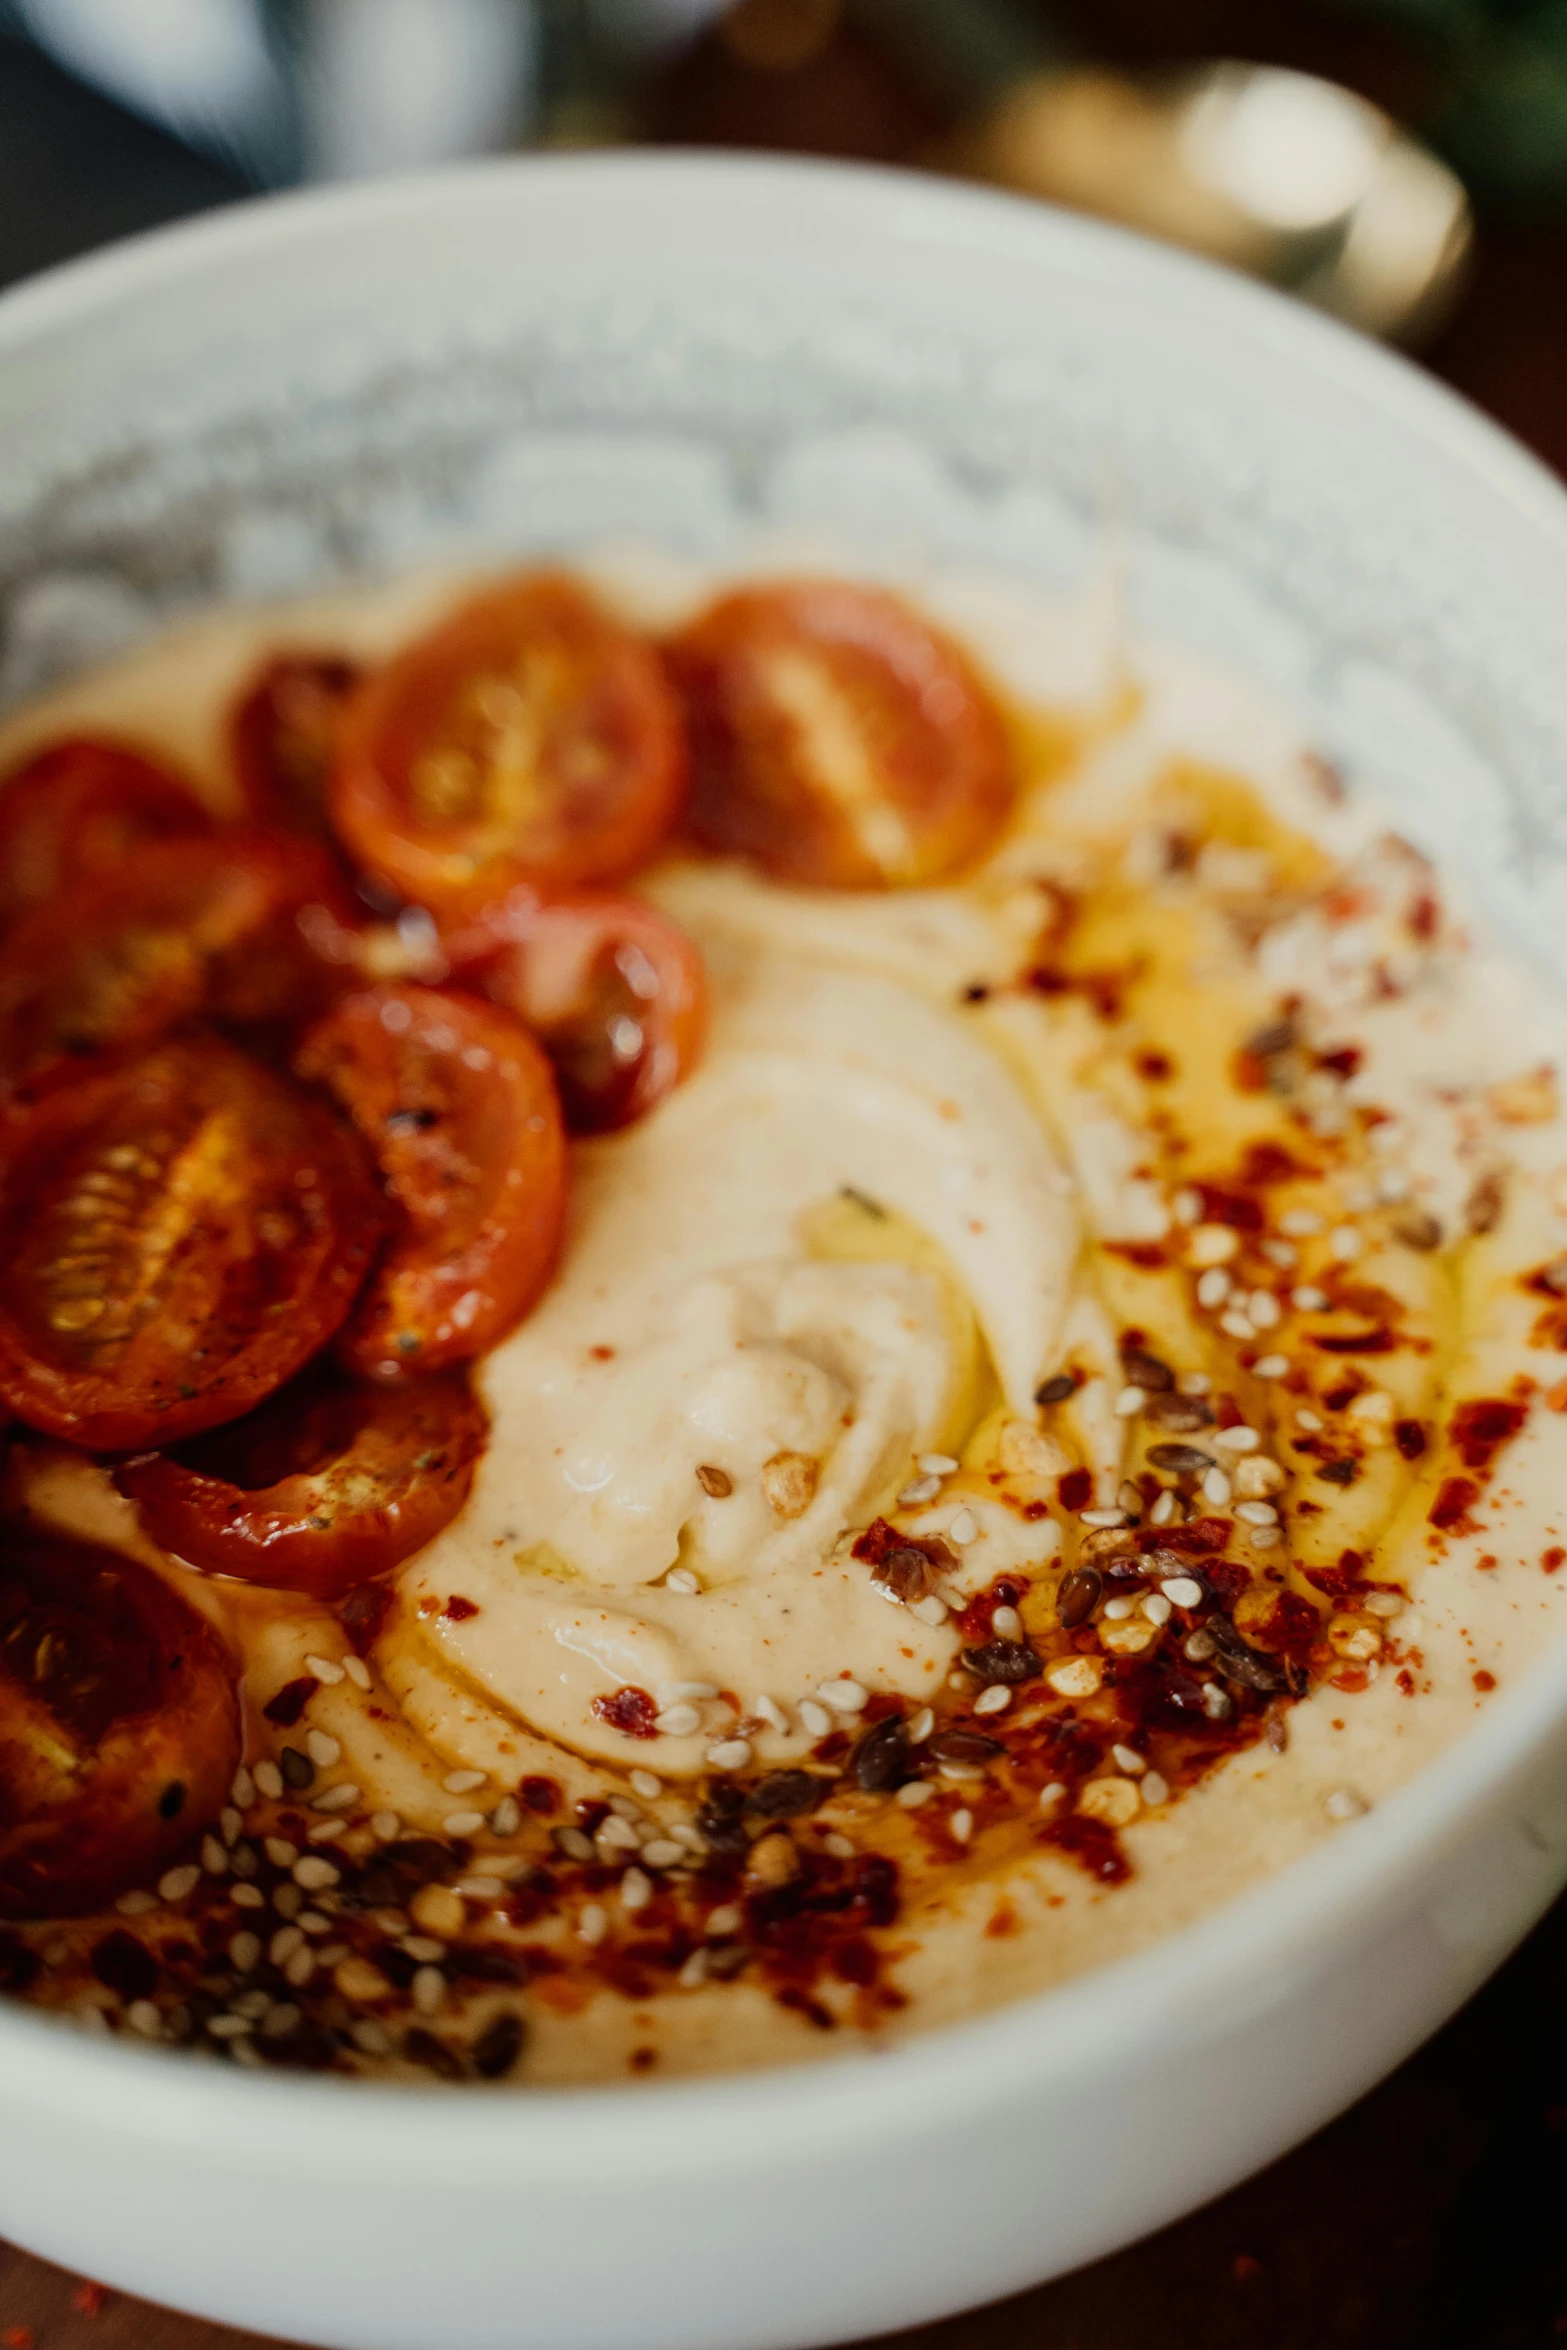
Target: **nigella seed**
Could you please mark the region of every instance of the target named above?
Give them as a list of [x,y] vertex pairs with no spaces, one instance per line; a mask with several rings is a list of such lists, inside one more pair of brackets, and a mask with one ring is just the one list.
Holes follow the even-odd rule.
[[177,1817],[183,1808],[187,1797],[187,1789],[183,1781],[173,1780],[165,1787],[158,1803],[159,1815],[166,1820],[172,1820]]
[[1103,1589],[1103,1577],[1097,1569],[1080,1567],[1069,1573],[1060,1584],[1057,1595],[1058,1617],[1063,1628],[1072,1629],[1082,1625],[1090,1618],[1099,1602]]
[[898,1545],[888,1550],[872,1570],[872,1582],[906,1605],[913,1605],[928,1595],[935,1583],[931,1562],[923,1551],[908,1545]]
[[465,2076],[462,2063],[450,2049],[432,2033],[415,2025],[404,2034],[403,2054],[410,2061],[435,2074],[438,2078],[451,2082],[462,2080]]
[[524,2034],[521,2018],[514,2011],[506,2011],[494,2018],[475,2043],[471,2052],[471,2059],[474,2069],[482,2079],[493,2080],[502,2078],[512,2070],[522,2050]]
[[1035,1390],[1034,1401],[1038,1407],[1048,1407],[1067,1400],[1076,1392],[1076,1380],[1070,1372],[1055,1375],[1045,1381]]
[[940,1732],[929,1741],[925,1750],[936,1763],[987,1762],[1005,1751],[1003,1742],[976,1731],[957,1727]]
[[1159,1358],[1139,1347],[1129,1347],[1121,1349],[1121,1361],[1124,1374],[1128,1382],[1149,1392],[1165,1392],[1174,1388],[1174,1371]]
[[306,1790],[313,1784],[316,1774],[315,1766],[306,1755],[291,1747],[285,1746],[280,1751],[278,1761],[285,1783],[296,1791]]
[[851,1766],[854,1778],[861,1791],[870,1794],[889,1793],[907,1777],[909,1751],[907,1730],[901,1717],[893,1715],[876,1724],[858,1743],[854,1750]]
[[1198,1474],[1215,1465],[1214,1456],[1194,1446],[1164,1441],[1149,1448],[1147,1458],[1151,1467],[1174,1474]]
[[90,1960],[91,1970],[96,1979],[128,2002],[149,1997],[157,1985],[159,1973],[158,1963],[146,1946],[123,1929],[115,1929],[103,1937],[92,1949]]
[[984,1645],[962,1651],[964,1666],[987,1683],[1018,1685],[1037,1677],[1043,1672],[1042,1658],[1025,1642],[998,1638]]
[[767,1774],[757,1781],[745,1798],[745,1809],[756,1817],[773,1820],[797,1816],[814,1808],[826,1791],[826,1782],[804,1769],[784,1769]]

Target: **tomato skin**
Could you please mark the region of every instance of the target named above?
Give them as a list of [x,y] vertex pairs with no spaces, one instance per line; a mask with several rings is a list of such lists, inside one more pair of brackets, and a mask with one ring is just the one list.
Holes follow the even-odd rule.
[[323,841],[329,837],[326,809],[327,785],[336,752],[337,730],[343,708],[362,675],[358,666],[341,655],[293,651],[272,656],[255,674],[229,716],[229,751],[250,820]]
[[[545,900],[520,890],[490,912],[489,929],[506,942],[482,961],[481,983],[489,997],[517,1014],[536,1036],[554,1066],[569,1133],[581,1135],[614,1131],[644,1116],[688,1074],[700,1056],[709,1022],[705,969],[695,944],[668,918],[641,900],[601,892]],[[470,943],[483,934],[470,928]]]
[[190,785],[128,744],[108,737],[77,736],[50,743],[0,779],[0,925],[7,925],[90,874],[112,871],[127,854],[156,841],[212,831],[214,820]]
[[246,1413],[332,1337],[349,1312],[387,1228],[387,1209],[359,1139],[323,1104],[230,1045],[200,1035],[170,1042],[129,1066],[56,1093],[13,1123],[0,1180],[0,1395],[26,1424],[93,1450],[115,1451],[168,1442]]
[[514,1018],[476,997],[410,985],[390,985],[351,994],[303,1040],[294,1063],[301,1076],[328,1089],[351,1116],[377,1157],[402,1224],[339,1342],[339,1359],[357,1376],[389,1382],[444,1369],[482,1353],[510,1330],[543,1291],[558,1254],[565,1199],[565,1144],[558,1098],[548,1060]]
[[338,882],[323,851],[275,833],[227,831],[145,847],[34,910],[0,946],[0,1089],[30,1101],[146,1049],[171,1028],[196,1013],[255,1027],[314,1016],[342,985],[357,942]]
[[19,1919],[82,1915],[103,1908],[121,1892],[155,1878],[221,1810],[242,1753],[237,1667],[213,1627],[160,1576],[109,1549],[12,1521],[0,1528],[0,1917]]
[[413,900],[446,913],[495,897],[520,880],[561,890],[618,877],[646,860],[677,817],[687,775],[682,721],[656,652],[565,576],[537,572],[477,597],[374,674],[347,706],[330,794],[333,826],[357,863]]
[[748,857],[778,879],[811,886],[856,889],[926,885],[980,854],[1003,825],[1013,797],[1007,744],[999,714],[964,653],[892,595],[843,581],[792,580],[735,591],[719,599],[669,643],[666,657],[687,713],[693,759],[688,828],[707,848]]
[[439,1533],[461,1510],[488,1432],[484,1413],[460,1376],[421,1381],[394,1388],[348,1387],[309,1372],[244,1418],[168,1452],[139,1457],[116,1468],[115,1483],[138,1507],[143,1528],[153,1541],[195,1567],[271,1587],[307,1592],[330,1603],[388,1572]]

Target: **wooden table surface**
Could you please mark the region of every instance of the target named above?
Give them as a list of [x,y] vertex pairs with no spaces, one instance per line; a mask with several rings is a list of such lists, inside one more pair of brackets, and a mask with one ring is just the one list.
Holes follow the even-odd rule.
[[[1164,2233],[1029,2295],[889,2339],[891,2350],[1524,2350],[1567,2339],[1567,1900],[1457,2019],[1360,2105],[1271,2169]],[[232,197],[236,183],[87,93],[0,35],[0,283],[141,226]],[[1567,232],[1542,226],[1488,232],[1470,301],[1429,358],[1438,371],[1489,408],[1561,469],[1567,462]],[[0,2245],[0,2350],[264,2350],[263,2339],[151,2308]],[[798,135],[770,141],[765,111],[726,120],[725,64],[698,57],[672,101],[672,132],[853,150],[853,137]],[[1243,46],[1215,29],[1215,4],[1186,10],[1207,48]],[[1181,10],[1141,8],[1170,49]],[[901,117],[862,98],[853,120],[883,128]],[[1289,0],[1254,0],[1260,15],[1291,25]],[[842,122],[841,91],[826,87],[826,117]],[[1118,22],[1139,15],[1138,0],[1119,0]],[[692,113],[693,81],[709,113]]]

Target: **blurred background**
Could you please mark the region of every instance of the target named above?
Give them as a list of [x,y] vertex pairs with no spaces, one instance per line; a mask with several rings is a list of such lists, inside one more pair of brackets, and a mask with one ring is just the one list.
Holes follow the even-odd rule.
[[863,158],[970,177],[1124,220],[1271,281],[1370,332],[1407,345],[1567,472],[1567,0],[79,0],[76,0],[0,0],[0,279],[13,278],[113,235],[247,192],[518,148],[641,143],[712,144]]

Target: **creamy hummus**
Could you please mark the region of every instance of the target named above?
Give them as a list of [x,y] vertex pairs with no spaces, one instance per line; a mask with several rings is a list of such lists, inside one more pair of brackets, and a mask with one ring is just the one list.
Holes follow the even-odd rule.
[[[492,1439],[463,1514],[400,1573],[394,1607],[363,1665],[334,1616],[304,1600],[202,1578],[151,1550],[101,1470],[55,1446],[17,1456],[12,1491],[42,1516],[138,1554],[193,1592],[243,1650],[258,1761],[313,1733],[323,1789],[355,1788],[344,1857],[412,1836],[463,1840],[468,1876],[424,1913],[534,1957],[523,2080],[565,2082],[791,2061],[942,2023],[1049,1984],[1170,1931],[1346,1827],[1496,1703],[1563,1622],[1567,1311],[1551,1305],[1567,1219],[1559,1008],[1455,919],[1423,859],[1384,830],[1247,687],[1154,648],[1125,646],[1097,607],[1063,615],[983,581],[926,581],[916,592],[1006,696],[1023,787],[1012,826],[984,866],[945,887],[877,896],[789,891],[722,862],[671,856],[639,884],[702,948],[714,1013],[702,1067],[641,1125],[576,1147],[568,1242],[554,1288],[477,1372]],[[867,1855],[897,1864],[896,1909],[866,1913],[875,1959],[803,1973],[747,1956],[740,1907],[720,1903],[677,1967],[643,1932],[712,1842],[712,1786],[848,1754],[892,1698],[922,1742],[948,1721],[1028,1736],[1006,1766],[954,1749],[910,1800],[841,1775],[795,1837],[852,1872]],[[67,727],[113,727],[173,754],[224,800],[223,714],[260,655],[282,643],[383,653],[450,604],[450,578],[334,602],[204,621],[22,714],[0,736],[0,761]],[[1179,1649],[1195,1715],[1168,1771],[1122,1734],[1121,1667]],[[664,627],[700,602],[713,582],[647,556],[592,567],[630,617]],[[1180,1615],[1218,1543],[1253,1663],[1239,1668]],[[877,1522],[932,1545],[929,1587],[902,1600],[877,1581],[863,1535]],[[964,1665],[990,1639],[1033,1643],[1045,1667],[1025,1688]],[[482,2016],[496,1992],[440,1977],[427,2016]],[[1046,1766],[1064,1720],[1100,1743],[1089,1775]],[[69,1932],[56,1940],[61,2002],[100,2015],[115,2003],[71,1974]],[[316,1685],[297,1729],[267,1723],[264,1705],[301,1675]],[[1155,1568],[1104,1598],[1149,1528],[1168,1539]],[[355,2041],[366,2066],[401,2061],[374,2021]],[[757,1848],[749,1884],[785,1883],[790,1856]],[[1073,1616],[1084,1575],[1104,1578],[1095,1615]],[[1247,1670],[1271,1696],[1247,1714]]]

